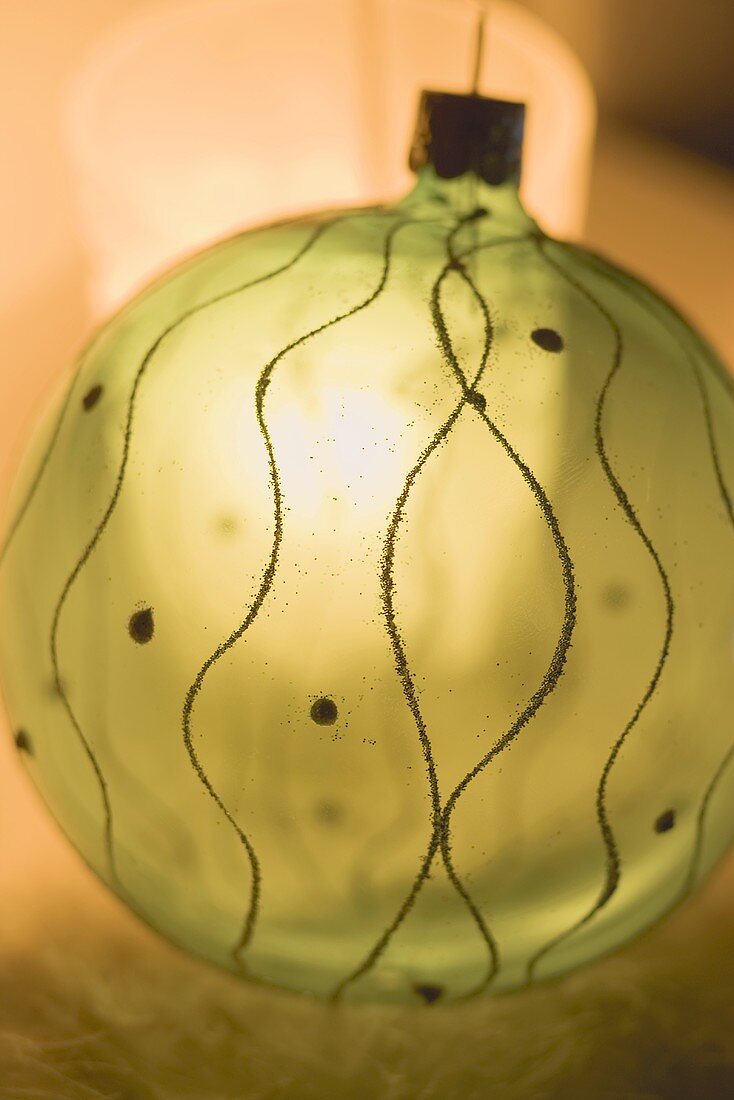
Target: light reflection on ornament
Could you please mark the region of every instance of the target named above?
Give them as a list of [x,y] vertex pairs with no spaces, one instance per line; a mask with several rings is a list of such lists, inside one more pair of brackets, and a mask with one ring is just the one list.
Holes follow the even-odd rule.
[[565,970],[621,943],[670,908],[723,851],[733,832],[724,794],[731,777],[732,463],[732,382],[690,328],[649,290],[589,253],[546,237],[517,198],[522,111],[518,104],[429,93],[413,152],[418,184],[397,206],[320,214],[245,234],[203,253],[140,296],[100,333],[28,453],[2,555],[0,657],[16,742],[50,807],[91,865],[155,928],[237,974],[325,996],[436,1001],[515,987]]

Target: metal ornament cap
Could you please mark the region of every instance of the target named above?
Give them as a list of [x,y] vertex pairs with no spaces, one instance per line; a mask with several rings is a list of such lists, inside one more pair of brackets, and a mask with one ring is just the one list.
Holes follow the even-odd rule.
[[409,159],[410,168],[415,172],[430,164],[440,178],[452,179],[467,173],[473,173],[490,185],[498,186],[510,181],[519,183],[521,167],[525,109],[524,104],[471,95],[424,90],[421,95],[415,131]]

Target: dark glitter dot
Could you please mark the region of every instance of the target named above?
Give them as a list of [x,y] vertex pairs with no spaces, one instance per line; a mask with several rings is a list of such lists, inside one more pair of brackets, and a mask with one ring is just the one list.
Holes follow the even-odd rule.
[[676,814],[674,809],[667,810],[658,817],[655,823],[655,831],[659,833],[663,833],[668,831],[674,827]]
[[629,590],[625,585],[616,583],[611,583],[603,590],[602,599],[604,603],[608,608],[616,610],[623,608],[630,602],[630,594]]
[[453,258],[448,262],[447,266],[449,270],[462,271],[464,270],[462,262],[457,258]]
[[129,621],[128,627],[130,635],[134,641],[140,644],[144,644],[148,642],[152,639],[154,632],[154,627],[153,612],[152,608],[145,608],[134,613],[131,617]]
[[328,801],[324,801],[317,804],[315,811],[317,817],[322,823],[330,825],[336,825],[342,820],[343,816],[342,808],[338,804]]
[[478,220],[484,217],[489,216],[490,212],[486,207],[477,207],[474,211],[467,216],[466,220],[471,221]]
[[25,729],[19,729],[15,736],[15,745],[18,750],[32,756],[33,754],[33,748],[31,738]]
[[557,353],[563,349],[564,345],[563,339],[558,332],[549,328],[538,328],[532,332],[531,337],[535,344],[545,351]]
[[443,986],[428,984],[414,984],[414,991],[428,1004],[432,1004],[439,999],[440,999],[444,992]]
[[486,409],[486,403],[487,405],[486,397],[481,393],[474,391],[470,391],[467,396],[467,399],[470,404],[477,409],[482,412]]
[[82,400],[83,407],[87,411],[91,410],[96,404],[102,395],[103,389],[102,385],[97,384],[90,389],[84,396]]
[[222,514],[216,522],[216,528],[219,533],[224,536],[232,536],[237,534],[239,527],[239,521],[236,516],[227,514]]
[[336,704],[331,698],[325,697],[321,697],[312,704],[310,711],[310,715],[313,721],[319,725],[332,725],[337,721],[338,711]]

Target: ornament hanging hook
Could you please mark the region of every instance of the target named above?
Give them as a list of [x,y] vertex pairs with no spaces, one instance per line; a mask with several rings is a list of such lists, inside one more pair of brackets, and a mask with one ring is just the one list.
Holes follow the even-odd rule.
[[470,91],[471,95],[479,95],[480,76],[485,53],[486,39],[486,26],[489,15],[489,0],[476,0],[477,12],[477,20],[474,43],[474,55],[473,72]]

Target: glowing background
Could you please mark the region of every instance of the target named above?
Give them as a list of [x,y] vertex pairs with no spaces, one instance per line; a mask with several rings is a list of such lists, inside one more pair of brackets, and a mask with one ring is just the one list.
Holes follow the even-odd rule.
[[[72,358],[89,323],[80,234],[74,211],[71,176],[60,136],[61,93],[95,40],[113,22],[151,5],[133,0],[60,4],[40,0],[32,5],[6,5],[3,10],[2,123],[17,170],[0,176],[4,250],[2,268],[2,340],[9,353],[0,379],[3,426],[0,444],[5,483],[10,460],[51,375]],[[731,362],[734,350],[731,256],[734,252],[734,188],[727,172],[649,136],[611,124],[607,113],[596,158],[586,239],[657,283],[683,304]],[[568,1],[538,5],[580,48],[607,106],[625,111],[629,117],[655,125],[685,104],[690,129],[704,130],[707,119],[726,109],[727,71],[716,59],[728,41],[722,4],[697,11],[688,3],[664,4],[667,34],[659,34],[654,24],[662,17],[661,5]],[[9,744],[3,743],[6,794],[2,803],[3,829],[15,839],[3,852],[0,874],[8,903],[2,911],[3,941],[8,949],[30,942],[58,942],[60,924],[79,921],[81,895],[88,928],[124,929],[117,942],[148,940],[93,883],[60,841],[20,778]],[[627,953],[622,972],[630,979],[647,973],[656,988],[675,989],[678,976],[695,1006],[713,1006],[726,958],[731,955],[730,938],[714,930],[715,914],[729,914],[731,890],[724,870],[706,898],[663,930],[654,942],[665,948],[665,960],[654,961],[652,940]],[[596,1068],[624,1065],[624,1036],[632,1018],[662,1037],[674,1035],[633,996],[625,998],[612,966],[601,967],[567,990],[597,990],[601,974],[610,978],[609,1004],[593,1016],[604,1022],[604,1053]],[[505,1059],[492,1059],[499,1072],[511,1062],[512,1037],[535,1021],[530,1049],[544,1053],[544,1014],[555,1003],[551,997],[507,1007],[496,1032],[505,1036]],[[363,1018],[358,1026],[334,1031],[358,1050],[370,1049]],[[422,1051],[440,1047],[436,1030],[404,1027]],[[298,1024],[318,1047],[319,1028],[301,1014]],[[630,38],[644,42],[639,64],[623,50]],[[675,1033],[679,1048],[689,1052],[689,1029]],[[578,1083],[573,1075],[565,1079],[564,1096],[575,1096]],[[482,1027],[477,1031],[476,1058],[485,1046]],[[552,1072],[563,1075],[562,1048]],[[710,918],[708,937],[702,937],[699,922]],[[705,1081],[720,1080],[709,1064]],[[270,1031],[258,1033],[267,1051]],[[472,1024],[462,1016],[462,1039]],[[669,1066],[676,1064],[678,1053],[668,1050]],[[183,968],[192,983],[199,971]],[[680,1085],[680,1071],[671,1081],[671,1087]],[[588,1081],[578,1095],[588,1096]]]

